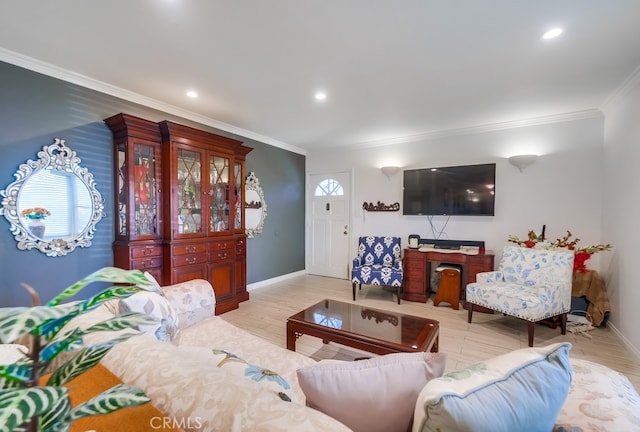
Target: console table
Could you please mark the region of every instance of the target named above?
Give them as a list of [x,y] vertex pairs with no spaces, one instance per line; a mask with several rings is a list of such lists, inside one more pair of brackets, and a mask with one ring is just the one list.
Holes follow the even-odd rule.
[[494,271],[494,256],[493,252],[481,249],[479,254],[473,255],[461,253],[440,252],[433,250],[422,252],[417,249],[406,248],[404,251],[403,264],[404,272],[403,295],[403,299],[413,301],[426,303],[428,299],[431,288],[430,284],[431,278],[431,263],[433,262],[459,265],[462,269],[461,280],[463,284],[461,292],[465,292],[464,287],[468,283],[476,282],[476,273]]

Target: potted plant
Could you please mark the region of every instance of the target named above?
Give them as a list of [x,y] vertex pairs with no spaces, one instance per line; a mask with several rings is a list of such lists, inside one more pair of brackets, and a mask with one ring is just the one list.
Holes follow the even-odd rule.
[[[63,329],[73,318],[96,308],[108,300],[125,298],[141,290],[158,291],[157,287],[148,280],[143,273],[137,270],[126,270],[109,267],[97,271],[68,287],[45,305],[28,307],[0,308],[0,343],[11,343],[26,336],[31,336],[31,349],[27,356],[12,364],[0,366],[0,432],[16,431],[41,432],[67,431],[74,421],[83,417],[105,414],[125,407],[146,404],[149,400],[142,390],[124,385],[118,385],[77,406],[72,407],[64,384],[93,367],[117,344],[137,334],[133,332],[121,335],[102,343],[83,345],[83,336],[93,332],[125,330],[138,325],[151,324],[155,320],[143,314],[135,313],[122,314],[84,329]],[[71,298],[92,282],[103,282],[128,285],[114,285],[87,299],[65,304],[61,303]],[[66,351],[77,351],[71,358],[52,371],[45,383],[40,382],[45,371],[55,358]]]
[[544,230],[543,226],[543,232],[539,234],[532,230],[528,232],[526,240],[521,240],[516,236],[509,236],[507,241],[518,244],[520,247],[532,248],[553,249],[562,248],[574,251],[574,272],[587,272],[586,261],[594,254],[601,251],[607,251],[612,248],[611,244],[602,244],[587,246],[578,246],[580,238],[572,238],[573,234],[568,229],[565,236],[552,242],[545,241]]

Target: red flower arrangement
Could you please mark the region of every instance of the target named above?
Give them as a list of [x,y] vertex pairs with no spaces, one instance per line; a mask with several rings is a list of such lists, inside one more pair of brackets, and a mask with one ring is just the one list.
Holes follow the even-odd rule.
[[572,233],[568,230],[565,236],[557,239],[553,242],[547,242],[542,234],[538,234],[530,229],[526,240],[521,240],[515,236],[509,236],[508,241],[519,245],[523,247],[532,248],[536,247],[548,249],[555,248],[566,248],[575,252],[574,263],[574,271],[581,272],[585,272],[588,270],[586,266],[586,261],[596,252],[609,250],[613,247],[609,244],[602,244],[583,247],[578,247],[579,238],[572,239]]

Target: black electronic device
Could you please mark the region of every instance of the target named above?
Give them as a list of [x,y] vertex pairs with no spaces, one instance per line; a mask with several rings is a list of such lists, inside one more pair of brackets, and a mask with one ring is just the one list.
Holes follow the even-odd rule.
[[495,177],[496,163],[487,164],[405,170],[403,184],[403,215],[474,215],[493,216],[495,209]]

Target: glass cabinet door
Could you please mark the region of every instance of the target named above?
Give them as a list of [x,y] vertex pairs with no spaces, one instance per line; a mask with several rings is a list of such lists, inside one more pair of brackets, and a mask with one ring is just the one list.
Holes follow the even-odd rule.
[[244,180],[243,169],[243,164],[237,161],[234,165],[234,177],[235,183],[234,192],[234,230],[238,231],[242,231],[244,226],[244,213],[243,209],[244,195],[243,178]]
[[159,222],[159,214],[160,208],[158,188],[159,181],[158,174],[159,146],[137,142],[133,144],[131,153],[127,152],[127,143],[118,144],[118,217],[116,221],[118,236],[130,237],[131,239],[140,238],[155,238],[160,235]]
[[209,173],[211,190],[209,194],[210,196],[209,208],[210,212],[209,217],[209,232],[218,232],[229,231],[229,206],[230,158],[212,155],[209,158]]
[[200,152],[179,148],[177,152],[177,204],[178,208],[177,217],[177,234],[197,234],[203,232],[202,223],[202,155]]

